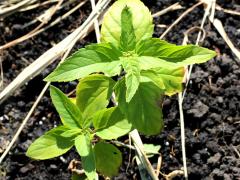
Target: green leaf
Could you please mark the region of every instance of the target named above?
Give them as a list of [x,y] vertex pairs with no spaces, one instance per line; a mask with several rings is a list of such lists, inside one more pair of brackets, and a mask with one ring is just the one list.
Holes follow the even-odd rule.
[[94,147],[94,151],[96,159],[96,166],[97,170],[105,176],[107,177],[111,177],[117,175],[118,173],[119,168],[122,162],[122,156],[120,151],[114,146],[110,144],[103,142],[98,142]]
[[138,59],[140,65],[140,69],[143,70],[148,70],[154,68],[158,68],[158,67],[170,69],[174,68],[183,67],[181,66],[180,66],[176,63],[171,62],[155,57],[145,56],[141,56],[136,58]]
[[124,80],[121,80],[116,86],[115,90],[121,111],[125,114],[128,120],[132,123],[134,128],[135,128],[146,135],[154,135],[160,133],[163,127],[162,111],[161,106],[163,93],[156,85],[151,82],[144,82],[140,83],[138,90],[129,103],[128,104],[125,100],[125,95],[126,89],[124,85]]
[[93,180],[97,179],[96,169],[95,158],[93,150],[91,143],[91,140],[88,134],[82,134],[75,138],[75,146],[77,150],[77,151],[81,157],[82,165],[83,168],[86,175],[87,175],[88,179]]
[[101,72],[105,73],[108,76],[113,76],[119,74],[121,69],[119,60],[118,58],[121,54],[118,50],[108,43],[101,43],[99,44],[95,44],[87,46],[86,47],[79,50],[71,56],[51,73],[51,74],[44,79],[47,81],[69,81],[81,78],[86,76],[92,73]]
[[102,26],[101,31],[101,41],[104,42],[110,42],[119,47],[120,45],[120,38],[122,30],[121,23],[121,14],[123,9],[127,6],[130,10],[132,14],[132,22],[134,30],[134,33],[136,37],[136,43],[144,39],[146,39],[152,37],[153,31],[153,27],[152,18],[151,14],[146,6],[139,0],[118,0],[112,5],[106,13],[104,17]]
[[74,129],[70,129],[62,133],[61,136],[64,137],[68,138],[71,137],[75,137],[81,133],[82,131],[82,129],[76,128],[72,128]]
[[182,90],[182,85],[184,74],[184,69],[183,67],[181,68],[172,69],[160,68],[155,68],[150,70],[142,71],[141,72],[141,81],[144,82],[152,82],[156,85],[161,89],[164,90],[165,94],[170,96],[178,92],[181,92]]
[[[150,38],[146,40],[145,40],[140,43],[139,44],[136,51],[139,56],[149,56],[156,57],[169,62],[173,62],[177,64],[176,65],[180,66],[184,66],[192,64],[201,63],[205,62],[213,58],[216,54],[215,52],[206,48],[201,47],[193,45],[190,45],[178,46],[174,44],[171,44],[165,41],[161,40],[157,38]],[[158,66],[156,67],[160,67],[162,66]]]
[[69,150],[71,149],[71,148],[74,144],[74,140],[75,139],[71,138],[62,137],[61,134],[66,131],[69,130],[68,128],[63,126],[59,126],[49,131],[42,136],[40,137],[31,144],[27,151],[26,155],[34,159],[38,159],[41,160],[53,158],[61,155],[65,153]]
[[77,97],[77,105],[80,109],[85,119],[90,117],[100,110],[106,108],[109,102],[109,100],[113,91],[113,86],[114,88],[115,83],[112,79],[103,75],[98,74],[95,75],[91,75],[81,80],[77,87],[77,93],[76,91]]
[[51,98],[55,107],[61,118],[63,124],[68,127],[73,128],[81,128],[82,122],[83,121],[81,113],[77,106],[74,104],[72,102],[66,95],[57,88],[53,86],[50,87],[50,92]]
[[133,51],[135,49],[136,43],[136,37],[134,33],[134,28],[132,22],[132,14],[130,8],[127,7],[127,6],[122,10],[121,17],[121,28],[120,45],[120,49],[127,52],[128,51]]
[[127,90],[126,93],[126,101],[129,102],[132,98],[136,92],[138,88],[140,81],[140,69],[139,62],[137,58],[138,57],[122,57],[121,60],[123,67],[127,74],[125,75],[126,81],[125,80]]
[[96,132],[96,135],[104,139],[108,140],[115,139],[128,133],[131,129],[131,125],[121,112],[118,107],[114,107],[106,109],[105,109],[97,113],[93,118],[93,124],[95,128]]
[[72,180],[88,180],[86,175],[85,174],[81,175],[79,175],[75,173],[73,173],[71,179]]
[[145,151],[147,156],[150,157],[151,157],[156,154],[159,154],[159,151],[161,147],[160,145],[148,144],[144,144],[144,151]]

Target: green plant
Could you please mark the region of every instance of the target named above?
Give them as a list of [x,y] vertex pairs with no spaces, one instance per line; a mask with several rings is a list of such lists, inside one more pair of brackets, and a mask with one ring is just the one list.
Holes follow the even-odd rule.
[[[97,179],[96,170],[106,176],[111,176],[116,175],[117,170],[121,163],[121,154],[116,147],[106,142],[106,140],[115,139],[126,134],[132,129],[137,129],[142,133],[148,135],[158,134],[162,130],[163,126],[161,103],[164,95],[172,95],[178,92],[182,91],[182,84],[184,73],[184,66],[192,64],[205,62],[215,56],[215,52],[204,48],[192,45],[178,46],[168,43],[157,38],[152,38],[153,30],[152,17],[147,7],[139,0],[117,0],[110,8],[104,17],[101,32],[101,43],[89,45],[79,50],[70,57],[50,74],[45,80],[58,82],[75,80],[82,78],[77,86],[76,99],[72,100],[67,97],[58,89],[52,86],[50,92],[53,103],[59,114],[63,125],[55,128],[49,131],[33,143],[28,150],[27,155],[35,159],[46,159],[58,156],[63,154],[75,145],[78,152],[81,157],[83,169],[89,179]],[[115,93],[118,105],[114,107],[108,107],[112,93]],[[118,81],[111,80],[113,76],[118,76]],[[93,139],[97,140],[96,144]]]

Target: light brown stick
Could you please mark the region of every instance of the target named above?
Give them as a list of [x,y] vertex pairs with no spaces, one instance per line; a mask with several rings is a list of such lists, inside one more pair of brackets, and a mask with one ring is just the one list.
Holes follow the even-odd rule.
[[160,37],[160,39],[163,39],[166,35],[175,25],[179,23],[182,19],[183,18],[193,10],[200,5],[204,3],[202,2],[198,2],[198,3],[188,9],[183,13],[182,13],[180,17],[179,15],[179,19],[178,17],[174,22],[174,23],[171,24],[164,32]]
[[161,16],[171,11],[182,9],[184,8],[178,3],[176,3],[160,11],[153,14],[152,16],[153,18]]

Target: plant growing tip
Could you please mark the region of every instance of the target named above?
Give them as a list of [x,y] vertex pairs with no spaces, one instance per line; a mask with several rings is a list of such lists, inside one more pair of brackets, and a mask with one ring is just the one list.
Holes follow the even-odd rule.
[[[187,65],[206,62],[215,56],[216,52],[201,47],[192,45],[178,46],[156,38],[152,38],[153,30],[152,16],[147,7],[140,0],[117,0],[109,9],[104,17],[101,32],[101,43],[97,44],[91,44],[77,51],[51,73],[45,80],[48,81],[57,81],[61,82],[74,80],[82,78],[79,83],[76,89],[76,97],[74,101],[69,98],[56,87],[51,86],[50,93],[53,103],[59,115],[63,125],[55,128],[49,131],[34,142],[29,148],[27,152],[28,156],[35,159],[47,159],[59,156],[65,153],[74,146],[81,157],[82,162],[82,166],[88,179],[98,179],[96,171],[105,176],[112,176],[116,175],[122,160],[120,151],[114,146],[105,141],[115,139],[126,134],[131,130],[136,128],[142,133],[148,135],[158,134],[162,130],[163,126],[161,103],[164,95],[172,95],[182,91],[182,82],[184,74],[184,67]],[[112,93],[115,93],[118,106],[113,107],[109,106]],[[112,79],[113,75],[119,77],[117,82]],[[92,143],[93,138],[97,143]],[[101,139],[98,143],[97,139]]]

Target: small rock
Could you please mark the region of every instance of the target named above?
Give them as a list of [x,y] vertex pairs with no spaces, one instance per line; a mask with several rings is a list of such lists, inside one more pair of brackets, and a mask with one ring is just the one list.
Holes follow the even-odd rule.
[[220,153],[216,153],[216,154],[208,159],[207,162],[209,164],[215,165],[218,164],[221,158],[221,154]]
[[232,176],[231,178],[229,174],[224,174],[224,180],[232,180]]
[[201,163],[202,165],[201,155],[199,153],[195,153],[193,156],[193,161],[194,159],[195,163],[200,165]]
[[220,152],[219,151],[219,146],[216,141],[209,141],[206,143],[206,147],[214,153]]
[[195,104],[194,104],[193,108],[187,111],[187,113],[192,114],[193,114],[194,117],[199,118],[203,117],[208,111],[209,109],[209,107],[201,102],[202,101],[199,101]]
[[224,172],[216,168],[216,170],[215,168],[211,174],[212,177],[213,175],[213,178],[223,178],[224,174]]
[[236,174],[240,174],[240,168],[236,167],[233,167],[232,170],[233,173]]
[[60,156],[60,160],[64,163],[66,164],[67,162],[67,160],[62,156]]
[[218,96],[217,99],[218,103],[223,103],[224,101],[222,96]]
[[2,136],[0,138],[0,153],[4,153],[3,152],[6,148],[9,143],[10,143],[7,139]]
[[30,171],[36,167],[30,163],[28,164],[27,165],[22,167],[21,169],[20,167],[20,172],[23,174],[29,171]]
[[55,164],[51,164],[50,167],[51,169],[56,170],[58,168]]
[[166,146],[169,146],[169,142],[167,140],[165,143]]

